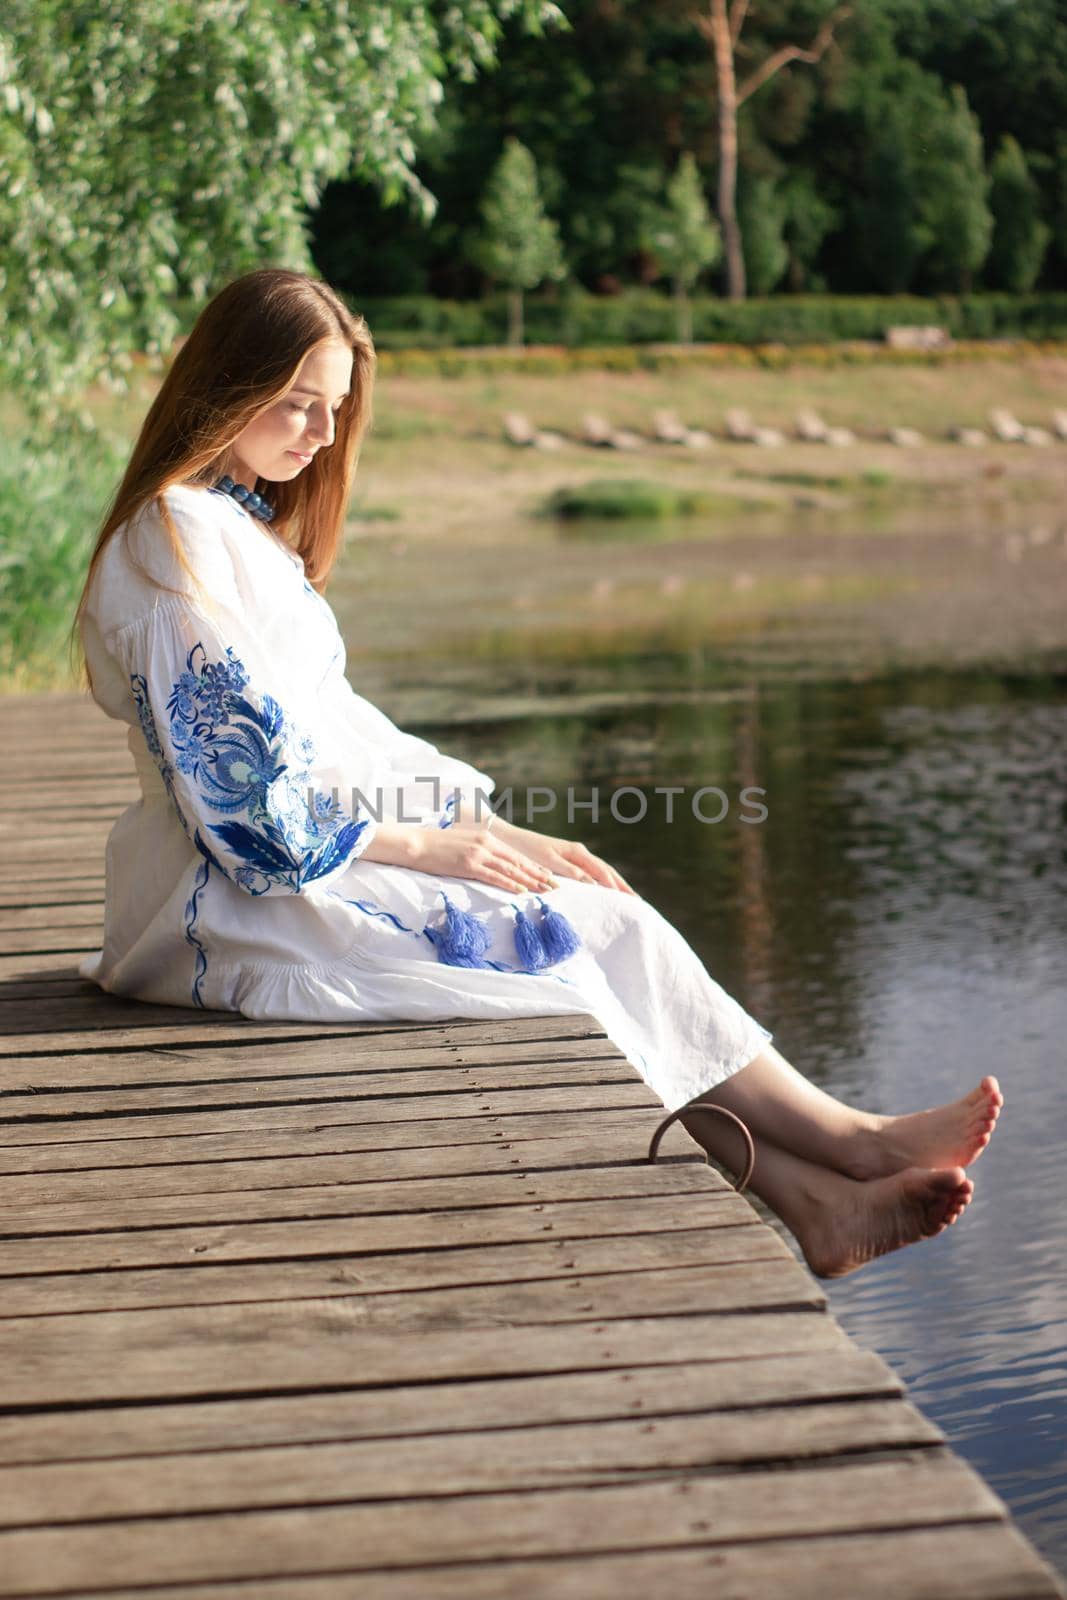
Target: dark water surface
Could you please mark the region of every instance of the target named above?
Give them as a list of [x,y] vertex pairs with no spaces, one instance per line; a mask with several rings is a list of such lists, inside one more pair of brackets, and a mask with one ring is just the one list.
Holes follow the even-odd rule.
[[[1067,1219],[1063,1173],[1067,1104],[1062,1088],[1067,1012],[1067,682],[1053,677],[924,673],[861,683],[796,683],[722,691],[699,701],[429,730],[438,743],[510,783],[557,789],[561,803],[534,821],[542,830],[581,836],[612,861],[684,931],[719,980],[773,1031],[779,1048],[826,1090],[868,1109],[904,1112],[960,1096],[988,1071],[998,1075],[1008,1103],[993,1143],[974,1168],[976,1199],[959,1226],[828,1287],[834,1312],[859,1342],[880,1352],[905,1379],[914,1398],[1008,1503],[1020,1524],[1047,1557],[1067,1569]],[[730,810],[721,823],[701,823],[691,815],[691,793],[702,785],[722,788]],[[601,823],[565,819],[568,784],[579,801],[600,792]],[[766,822],[745,826],[739,796],[745,785],[765,789]],[[648,799],[647,819],[627,826],[606,815],[611,793],[626,787],[617,805],[629,815]],[[669,826],[655,787],[685,786]],[[713,817],[724,804],[711,794],[702,806]]]

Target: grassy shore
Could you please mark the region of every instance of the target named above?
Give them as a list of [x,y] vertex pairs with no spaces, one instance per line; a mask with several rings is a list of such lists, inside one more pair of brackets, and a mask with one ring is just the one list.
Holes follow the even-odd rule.
[[[983,427],[993,406],[1006,406],[1028,422],[1044,424],[1067,393],[1067,354],[1012,362],[989,360],[957,365],[718,370],[706,368],[670,373],[593,373],[452,378],[388,376],[380,383],[374,429],[366,445],[355,506],[392,512],[391,533],[495,542],[539,537],[529,515],[551,494],[596,479],[640,476],[690,493],[727,498],[737,505],[792,510],[800,502],[834,511],[860,503],[929,496],[963,502],[1056,499],[1067,477],[1067,445],[1044,450],[992,444],[976,451],[948,441],[951,426]],[[841,450],[791,440],[776,450],[716,440],[706,453],[650,443],[638,455],[569,444],[555,453],[516,449],[503,439],[501,419],[507,411],[521,411],[538,426],[577,436],[586,412],[605,414],[614,425],[646,434],[656,409],[673,408],[687,424],[722,435],[726,410],[742,407],[759,423],[791,433],[799,409],[813,407],[831,426],[848,427],[859,435],[856,445]],[[891,425],[917,428],[929,442],[918,448],[900,449],[885,441],[886,429]]]
[[[1025,646],[1029,627],[1040,650],[1067,643],[1067,561],[1056,556],[1066,536],[1059,520],[1067,484],[1067,443],[1038,448],[991,443],[974,450],[948,441],[953,426],[984,427],[992,406],[1004,406],[1029,423],[1045,426],[1067,392],[1067,352],[1033,352],[1021,359],[720,369],[705,362],[667,372],[470,373],[460,376],[383,374],[358,476],[347,545],[329,590],[351,649],[371,678],[404,676],[414,626],[424,654],[414,666],[425,680],[439,663],[563,662],[630,649],[697,649],[726,638],[768,642],[807,617],[807,648],[817,663],[829,616],[837,630],[862,635],[871,606],[889,607],[883,633],[910,638],[918,616],[933,652],[946,628],[972,649],[1014,615],[1013,632],[996,647],[1009,653]],[[707,508],[699,515],[635,523],[571,524],[542,514],[549,498],[630,479],[661,488],[665,496]],[[760,424],[791,434],[802,406],[858,436],[853,446],[834,448],[790,439],[777,449],[728,442],[722,437],[727,409],[743,408]],[[112,450],[129,442],[159,379],[145,368],[128,395],[89,394],[86,406]],[[50,571],[52,610],[69,616],[87,546],[107,495],[93,473],[76,501],[86,540],[64,584]],[[68,681],[54,626],[39,660],[19,635],[17,670],[8,672],[7,689]],[[18,525],[0,529],[0,560],[27,571],[49,507],[24,508]],[[648,439],[656,409],[670,409],[715,437],[705,452]],[[646,437],[634,453],[598,449],[575,442],[589,411]],[[510,410],[569,437],[557,451],[522,450],[505,442],[501,423]],[[974,628],[984,601],[948,604],[944,584],[969,583],[983,569],[990,626]],[[1037,586],[1035,622],[1003,600],[1045,562],[1050,568]],[[890,425],[916,428],[926,442],[902,450],[884,439]]]

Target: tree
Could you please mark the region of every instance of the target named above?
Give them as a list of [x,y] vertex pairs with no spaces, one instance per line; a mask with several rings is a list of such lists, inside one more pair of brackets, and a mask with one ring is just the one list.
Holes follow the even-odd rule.
[[434,203],[415,172],[415,141],[433,127],[445,73],[468,78],[493,61],[505,17],[534,30],[561,16],[550,0],[422,0],[397,7],[380,0],[140,0],[133,18],[126,0],[6,0],[0,23],[0,307],[5,324],[0,374],[39,397],[74,392],[95,376],[121,377],[132,350],[164,350],[180,329],[182,301],[197,301],[235,273],[268,262],[309,269],[306,218],[328,179],[350,174],[374,183],[391,202],[406,194],[428,214]]
[[[962,84],[981,124],[986,150],[996,151],[1005,135],[1011,135],[1026,153],[1027,165],[1040,190],[1040,211],[1046,222],[1053,222],[1064,171],[1057,147],[1067,122],[1067,10],[1061,0],[969,0],[965,6],[957,0],[856,0],[857,4],[885,10],[892,15],[897,46],[945,82]],[[1050,285],[1062,280],[1067,267],[1067,235],[1056,228],[1053,243],[1055,258],[1046,265]]]
[[854,135],[858,150],[848,202],[854,257],[863,279],[881,293],[898,294],[910,289],[930,240],[920,216],[921,175],[919,152],[942,113],[941,88],[936,78],[913,63],[894,58],[871,73],[858,75],[851,87],[855,105]]
[[781,280],[789,261],[789,250],[784,237],[787,214],[785,199],[774,179],[768,176],[749,177],[742,187],[740,199],[740,219],[743,242],[747,286],[755,296],[768,295]]
[[941,116],[923,131],[919,161],[919,220],[926,247],[925,267],[937,285],[968,292],[989,251],[994,221],[987,200],[990,184],[985,169],[981,130],[961,85],[954,85],[942,105]]
[[523,342],[523,291],[534,287],[546,279],[557,279],[565,276],[565,264],[556,224],[545,215],[538,182],[536,163],[530,151],[514,137],[506,140],[503,152],[490,177],[481,206],[482,230],[471,237],[468,247],[472,261],[507,289],[509,314],[508,343],[519,347]]
[[1039,188],[1030,173],[1025,154],[1015,139],[1005,134],[991,166],[989,202],[994,221],[993,241],[987,264],[988,275],[994,285],[1014,293],[1027,293],[1038,279],[1052,231],[1039,217]]
[[692,312],[689,296],[701,272],[719,259],[721,252],[720,234],[709,214],[695,158],[688,151],[682,157],[667,186],[665,206],[653,229],[650,242],[659,261],[672,280],[677,306],[677,336],[680,343],[692,343]]
[[815,175],[803,167],[794,167],[782,182],[780,191],[783,210],[783,235],[788,255],[788,287],[794,292],[800,292],[809,286],[813,267],[823,241],[839,220],[839,210],[827,201],[817,189]]
[[841,6],[824,19],[809,49],[788,43],[775,50],[738,86],[735,59],[750,0],[708,0],[708,15],[694,14],[693,21],[713,48],[716,69],[719,152],[718,214],[726,252],[728,298],[736,301],[746,297],[745,267],[741,234],[736,211],[738,150],[737,113],[746,100],[782,69],[794,61],[817,64],[832,43],[836,25],[850,15],[850,6]]

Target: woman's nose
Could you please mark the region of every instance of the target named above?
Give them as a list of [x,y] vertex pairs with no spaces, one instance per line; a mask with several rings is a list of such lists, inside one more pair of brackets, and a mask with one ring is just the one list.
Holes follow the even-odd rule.
[[333,412],[327,407],[322,410],[314,408],[308,418],[307,431],[313,441],[321,448],[332,444],[335,434]]

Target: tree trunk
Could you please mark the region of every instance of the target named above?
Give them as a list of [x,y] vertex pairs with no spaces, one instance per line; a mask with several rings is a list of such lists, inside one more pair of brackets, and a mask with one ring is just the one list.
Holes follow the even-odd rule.
[[521,289],[508,289],[508,345],[514,347],[521,347],[524,343],[523,299],[523,293]]
[[709,14],[696,13],[692,20],[713,48],[717,82],[719,153],[718,215],[723,237],[727,274],[727,295],[732,300],[745,299],[746,285],[742,241],[736,214],[737,150],[737,114],[739,105],[790,62],[796,61],[813,64],[820,60],[832,42],[836,25],[851,15],[851,5],[841,5],[823,21],[810,48],[789,44],[778,48],[737,87],[735,71],[735,50],[748,12],[749,0],[731,0],[709,0]]
[[746,297],[746,281],[741,235],[736,212],[737,160],[737,93],[734,60],[734,47],[725,0],[710,0],[710,26],[716,67],[719,158],[717,209],[724,245],[728,299],[736,301]]

